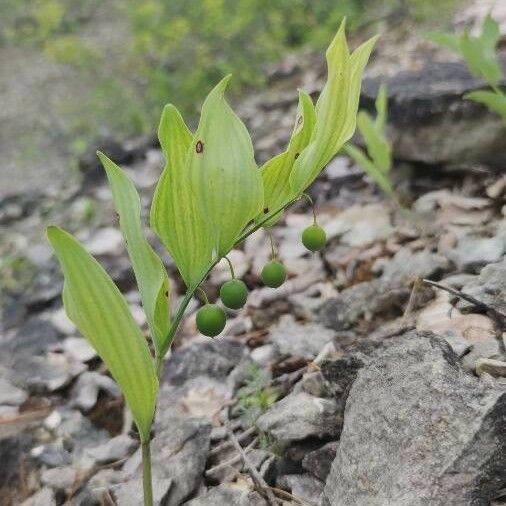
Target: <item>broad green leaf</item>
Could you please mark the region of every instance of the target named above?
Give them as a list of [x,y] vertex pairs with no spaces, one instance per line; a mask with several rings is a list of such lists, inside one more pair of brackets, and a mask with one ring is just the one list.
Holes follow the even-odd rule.
[[194,192],[203,214],[208,221],[208,226],[213,239],[213,250],[219,258],[227,254],[245,226],[261,212],[264,202],[262,179],[254,159],[253,147],[247,129],[225,100],[224,91],[231,76],[227,76],[210,93],[203,104],[200,122],[189,151],[188,168]]
[[377,128],[375,123],[365,111],[360,111],[357,118],[357,124],[360,132],[364,139],[367,149],[369,155],[376,167],[384,173],[389,173],[391,162],[391,149],[390,144],[386,138],[384,132],[378,128]]
[[187,165],[187,159],[193,136],[178,111],[173,105],[169,104],[163,110],[158,133],[159,139],[166,161],[165,167],[157,186],[151,208],[150,219],[151,226],[172,256],[187,286],[193,288],[200,282],[202,277],[212,263],[212,239],[207,221],[204,217],[191,186],[190,174]]
[[485,105],[497,113],[506,121],[506,96],[492,91],[475,91],[469,93],[464,96],[465,99],[471,100]]
[[311,98],[305,93],[300,91],[296,118],[294,127],[288,147],[286,151],[276,156],[264,164],[261,169],[264,191],[264,207],[262,212],[256,219],[257,222],[261,222],[270,217],[269,221],[265,222],[264,226],[272,226],[278,221],[282,214],[281,212],[273,214],[277,210],[289,202],[292,197],[292,193],[289,181],[289,177],[294,164],[301,151],[305,148],[309,141],[315,122],[315,111]]
[[490,85],[495,86],[498,84],[502,76],[502,69],[494,54],[486,54],[479,39],[472,37],[466,33],[464,33],[461,38],[461,43],[460,45],[462,53],[471,72],[478,77],[483,77]]
[[483,23],[481,36],[480,37],[481,43],[484,50],[488,55],[494,54],[495,49],[501,37],[499,24],[493,19],[489,13],[486,17]]
[[296,161],[290,176],[290,183],[293,195],[298,196],[311,184],[324,167],[354,133],[363,71],[376,41],[377,37],[371,39],[357,48],[350,57],[345,36],[345,21],[343,21],[334,39],[326,52],[328,71],[328,79],[316,104],[316,123],[309,143]]
[[63,302],[67,314],[82,334],[88,339],[99,355],[122,390],[143,441],[148,439],[154,413],[158,384],[152,358],[146,341],[134,320],[123,296],[99,263],[88,253],[76,239],[62,229],[53,226],[47,229],[48,239],[60,263],[64,276]]
[[393,188],[388,177],[378,168],[375,165],[365,154],[361,149],[351,144],[346,144],[344,147],[344,151],[377,183],[379,187],[388,194],[393,195],[394,193]]
[[157,356],[161,356],[164,344],[169,328],[169,282],[165,267],[146,239],[143,232],[140,218],[141,208],[139,196],[133,182],[119,167],[103,154],[99,152],[98,155],[105,169],[112,191],[115,208],[118,214],[120,226],[136,278],[143,306],[150,329]]
[[460,36],[447,33],[437,32],[429,32],[425,34],[427,38],[436,44],[446,48],[459,54],[461,53],[460,48]]

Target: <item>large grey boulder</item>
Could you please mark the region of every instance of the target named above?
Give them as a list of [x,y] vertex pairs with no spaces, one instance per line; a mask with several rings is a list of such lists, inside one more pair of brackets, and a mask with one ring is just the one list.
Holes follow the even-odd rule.
[[486,506],[503,485],[506,467],[506,393],[495,386],[491,378],[480,380],[464,372],[455,355],[446,343],[429,332],[412,331],[392,340],[389,344],[378,349],[375,355],[359,371],[348,396],[342,433],[335,460],[327,480],[324,495],[324,504],[344,506]]
[[[388,87],[390,136],[394,146],[394,154],[397,159],[433,164],[485,164],[503,169],[506,162],[506,152],[503,148],[506,131],[506,125],[499,115],[476,103],[462,99],[466,93],[486,87],[485,83],[471,76],[463,62],[429,62],[420,70],[402,72],[385,81]],[[365,80],[362,91],[362,106],[373,111],[380,80]],[[506,54],[501,59],[506,63]]]

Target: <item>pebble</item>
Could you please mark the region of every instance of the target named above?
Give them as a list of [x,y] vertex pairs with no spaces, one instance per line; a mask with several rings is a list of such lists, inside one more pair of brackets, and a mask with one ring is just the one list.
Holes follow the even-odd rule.
[[87,454],[95,460],[100,465],[121,460],[130,455],[137,447],[138,443],[127,435],[119,435],[102,444],[87,450]]
[[28,397],[28,394],[23,390],[14,386],[6,380],[0,378],[0,405],[17,406],[21,405]]
[[90,254],[97,256],[111,256],[115,257],[121,255],[124,251],[124,244],[122,234],[118,229],[111,227],[108,227],[97,230],[94,234],[85,244],[86,247]]
[[489,374],[495,377],[506,377],[506,361],[497,360],[486,358],[479,358],[475,364],[475,370],[477,375],[480,376],[485,373]]
[[93,371],[93,372],[84,372],[78,379],[72,390],[72,405],[84,411],[85,412],[90,410],[96,404],[98,397],[100,391],[104,391],[113,397],[119,397],[120,393],[119,389],[115,382],[109,377]]
[[56,311],[51,314],[50,320],[55,329],[61,333],[65,335],[70,335],[75,334],[76,330],[77,330],[74,324],[68,317],[63,307]]

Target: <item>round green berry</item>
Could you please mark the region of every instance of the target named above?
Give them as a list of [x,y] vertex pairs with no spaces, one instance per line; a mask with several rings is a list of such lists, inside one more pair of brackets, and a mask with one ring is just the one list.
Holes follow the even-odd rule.
[[247,288],[245,284],[242,280],[235,279],[231,279],[223,284],[220,289],[220,297],[223,303],[227,308],[234,309],[238,309],[242,308],[245,304],[247,299],[248,293]]
[[221,333],[225,326],[226,320],[226,316],[223,309],[215,304],[206,304],[197,312],[196,321],[198,330],[204,335],[210,337],[214,337]]
[[326,242],[326,234],[324,230],[318,224],[314,224],[304,229],[302,236],[302,242],[305,247],[310,251],[315,252],[321,250],[325,246]]
[[280,262],[273,260],[264,266],[261,273],[261,277],[265,285],[272,288],[276,288],[282,285],[286,279],[287,276],[285,268]]

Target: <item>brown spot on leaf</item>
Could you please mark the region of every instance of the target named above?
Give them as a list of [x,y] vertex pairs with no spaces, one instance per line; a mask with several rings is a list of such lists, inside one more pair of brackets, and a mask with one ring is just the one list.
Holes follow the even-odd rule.
[[297,120],[297,124],[300,125],[303,123],[303,116],[299,116]]
[[169,293],[168,294],[168,290],[164,292],[165,297],[168,297]]
[[202,153],[204,149],[204,145],[202,141],[200,139],[196,144],[196,152],[198,153]]
[[269,210],[268,206],[267,208],[266,206],[263,210],[264,214],[268,214]]
[[297,159],[299,157],[300,153],[296,152],[298,153],[295,153],[294,158]]

